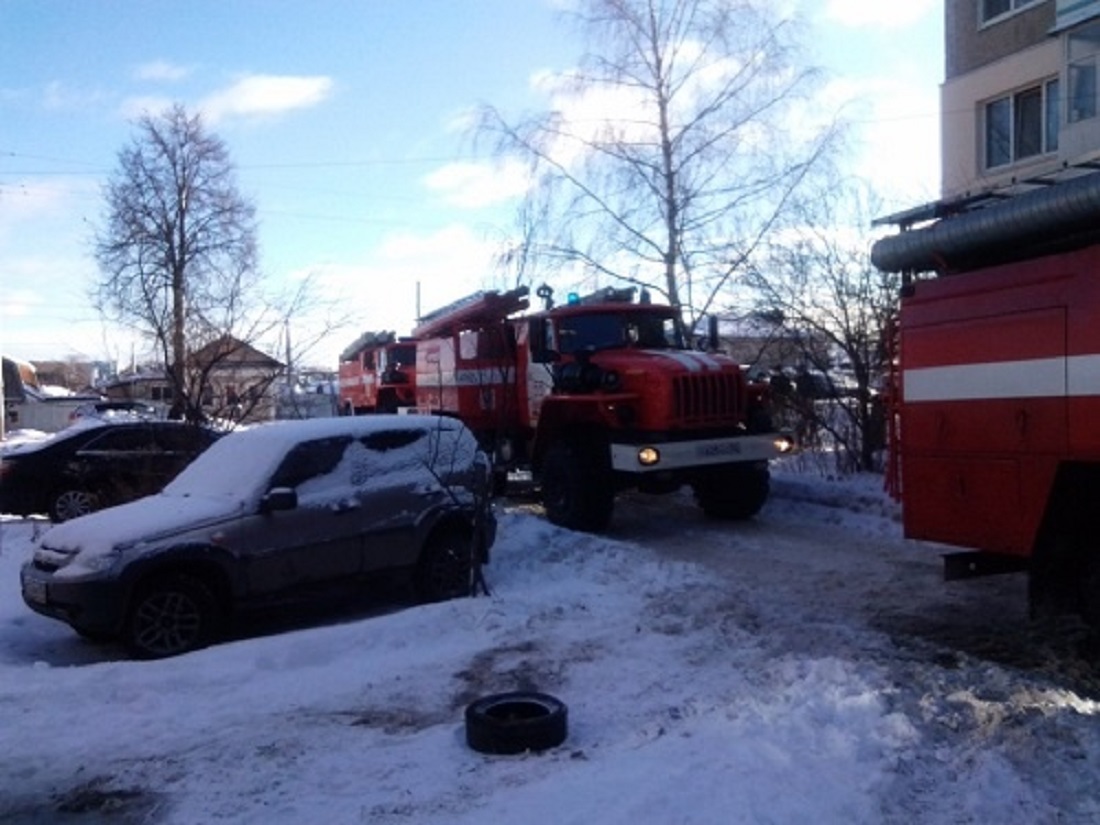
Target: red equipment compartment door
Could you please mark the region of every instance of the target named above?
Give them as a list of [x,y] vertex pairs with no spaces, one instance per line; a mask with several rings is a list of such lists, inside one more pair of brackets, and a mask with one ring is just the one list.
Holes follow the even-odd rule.
[[[904,520],[906,536],[1002,553],[1029,554],[1047,496],[1028,485],[1028,496],[1023,496],[1021,466],[1035,467],[1056,461],[1067,449],[1067,367],[1066,310],[1061,306],[975,318],[904,327],[902,345],[902,409],[901,426]],[[958,295],[944,303],[954,314],[963,312],[968,297]],[[930,306],[924,305],[922,315],[931,320]]]
[[998,552],[1019,554],[1025,552],[1023,535],[1024,521],[1020,489],[1019,462],[1009,459],[994,459],[972,456],[963,458],[906,457],[904,468],[904,526],[907,537]]

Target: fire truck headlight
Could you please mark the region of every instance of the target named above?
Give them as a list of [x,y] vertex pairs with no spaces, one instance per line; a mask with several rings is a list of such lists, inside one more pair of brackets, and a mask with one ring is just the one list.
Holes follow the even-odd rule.
[[793,452],[795,448],[795,443],[793,437],[784,434],[777,437],[774,441],[774,445],[778,452],[782,454]]
[[601,379],[602,387],[605,391],[614,392],[620,388],[621,384],[621,377],[619,373],[613,370],[604,371]]
[[660,460],[660,451],[654,447],[647,446],[639,448],[637,458],[640,465],[648,467],[656,465]]

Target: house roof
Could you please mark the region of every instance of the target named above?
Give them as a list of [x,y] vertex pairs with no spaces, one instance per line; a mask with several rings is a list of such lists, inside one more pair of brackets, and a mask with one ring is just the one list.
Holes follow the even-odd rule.
[[284,366],[281,362],[249,344],[229,335],[224,335],[191,353],[190,361],[200,363],[217,362],[217,366],[238,368],[243,367],[253,367],[267,369],[278,369]]

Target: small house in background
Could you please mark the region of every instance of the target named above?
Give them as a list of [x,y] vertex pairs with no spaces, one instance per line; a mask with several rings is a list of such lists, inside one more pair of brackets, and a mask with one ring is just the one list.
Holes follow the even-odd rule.
[[285,364],[233,336],[226,335],[191,353],[188,368],[192,375],[205,377],[202,398],[203,410],[212,416],[250,423],[273,420],[276,416],[276,396],[280,380],[285,374]]
[[71,358],[64,360],[35,360],[33,363],[38,375],[39,382],[43,385],[62,387],[70,391],[84,394],[95,393],[97,385],[103,376],[109,374],[109,367],[101,362]]
[[[187,366],[188,384],[197,388],[202,381],[201,405],[204,413],[211,418],[222,418],[249,423],[275,419],[276,397],[279,383],[286,367],[278,360],[231,336],[224,336],[191,353]],[[172,382],[163,366],[151,369],[141,369],[121,374],[105,385],[104,390],[110,400],[130,400],[146,402],[165,410],[170,410],[176,401]]]
[[98,393],[73,394],[67,390],[42,383],[34,364],[28,361],[2,356],[3,414],[0,424],[0,439],[5,438],[11,430],[35,430],[43,432],[56,432],[69,425],[72,412],[85,401],[99,399]]

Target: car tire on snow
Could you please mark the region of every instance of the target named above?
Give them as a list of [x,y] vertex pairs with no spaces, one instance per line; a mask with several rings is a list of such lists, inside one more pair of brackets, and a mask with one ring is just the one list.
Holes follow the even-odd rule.
[[488,754],[516,754],[529,751],[538,752],[555,747],[563,743],[567,735],[567,708],[563,702],[547,694],[528,691],[515,691],[486,696],[472,702],[466,707],[465,718],[467,744],[475,751]]
[[416,589],[421,600],[428,603],[444,601],[470,595],[472,570],[469,529],[451,526],[441,529],[428,540],[421,554],[416,571]]
[[49,507],[49,515],[52,521],[58,523],[82,516],[98,510],[100,506],[99,497],[92,491],[79,488],[64,488],[56,493],[51,499]]
[[141,587],[130,610],[124,633],[124,640],[132,655],[142,659],[154,659],[180,655],[203,647],[218,637],[221,627],[221,609],[211,590],[201,579],[185,574],[174,574],[155,579]]

